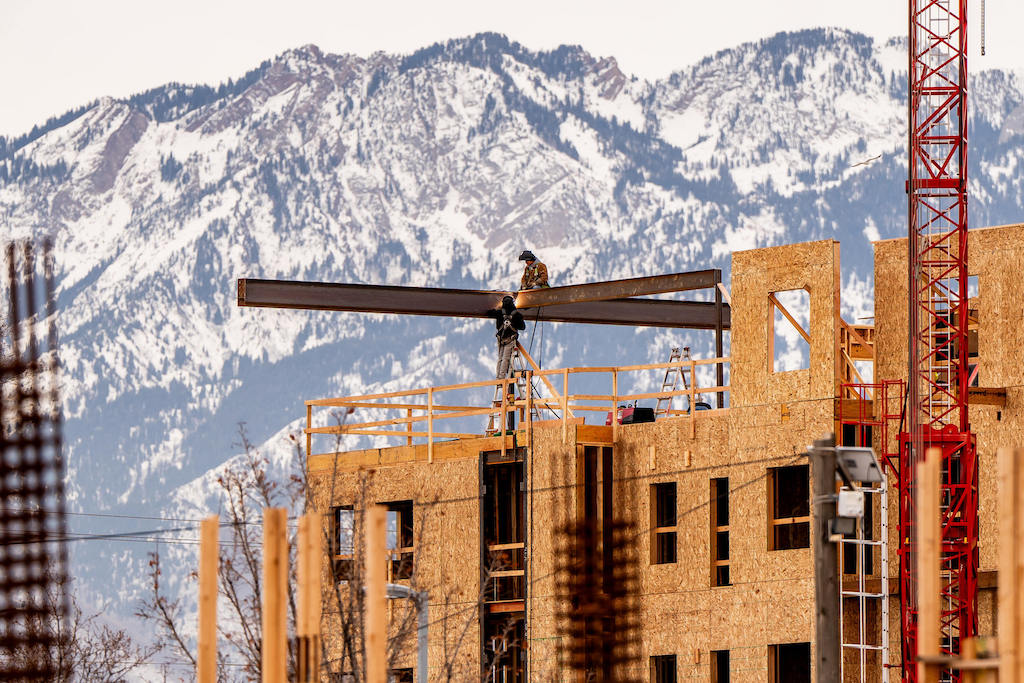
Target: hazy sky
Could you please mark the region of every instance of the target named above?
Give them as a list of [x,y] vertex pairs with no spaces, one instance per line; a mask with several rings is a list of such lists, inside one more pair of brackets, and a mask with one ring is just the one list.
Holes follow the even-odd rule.
[[[714,51],[781,31],[820,26],[840,26],[880,37],[906,34],[907,0],[731,0],[618,0],[518,0],[499,4],[485,0],[371,0],[347,1],[181,0],[160,3],[149,0],[0,0],[0,135],[18,135],[51,116],[104,95],[121,97],[172,81],[214,83],[240,75],[262,61],[289,48],[312,43],[330,52],[366,55],[378,50],[407,53],[433,42],[487,30],[501,32],[532,49],[551,48],[563,43],[580,44],[595,56],[616,56],[624,71],[646,78],[662,77]],[[1024,68],[1024,48],[1015,33],[1024,23],[1024,3],[1019,0],[987,0],[987,56],[980,57],[978,35],[980,1],[974,0],[971,11],[971,68]]]

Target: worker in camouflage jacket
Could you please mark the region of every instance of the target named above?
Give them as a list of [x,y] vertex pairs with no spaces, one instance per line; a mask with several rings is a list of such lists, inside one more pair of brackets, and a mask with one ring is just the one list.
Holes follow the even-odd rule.
[[519,261],[525,261],[525,265],[520,290],[526,290],[542,288],[547,288],[550,286],[548,282],[548,272],[546,266],[538,260],[531,250],[524,250],[519,257]]

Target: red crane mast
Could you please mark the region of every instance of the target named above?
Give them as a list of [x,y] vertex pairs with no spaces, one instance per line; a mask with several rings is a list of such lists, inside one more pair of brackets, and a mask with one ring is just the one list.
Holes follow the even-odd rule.
[[[907,185],[909,221],[908,257],[909,265],[909,364],[905,431],[902,435],[899,473],[901,602],[904,681],[916,681],[917,623],[914,510],[915,494],[914,465],[930,447],[942,450],[942,650],[951,654],[959,653],[961,640],[977,633],[978,512],[978,460],[968,420],[967,119],[966,0],[909,0],[909,179]],[[944,680],[959,681],[959,672],[945,672]]]

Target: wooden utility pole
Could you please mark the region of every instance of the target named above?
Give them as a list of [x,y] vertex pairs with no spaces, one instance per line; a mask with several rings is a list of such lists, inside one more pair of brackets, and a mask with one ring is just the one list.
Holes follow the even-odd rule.
[[917,583],[918,619],[918,683],[938,683],[942,667],[936,663],[921,660],[928,658],[938,659],[941,653],[941,576],[940,572],[941,534],[940,483],[941,449],[931,447],[926,451],[924,460],[918,463],[916,476],[917,488]]
[[366,683],[387,683],[386,645],[387,641],[386,606],[386,507],[374,505],[367,508],[365,530],[365,547],[366,591],[364,628],[366,648]]
[[283,508],[266,508],[264,512],[263,563],[262,653],[262,683],[287,683],[287,615],[286,611],[288,570],[287,527],[287,511]]
[[1004,447],[998,451],[998,466],[999,486],[998,495],[1000,515],[999,528],[998,635],[998,649],[1000,661],[999,681],[1024,681],[1024,449],[1012,450]]
[[216,609],[217,603],[219,517],[215,515],[207,518],[201,522],[200,539],[198,620],[198,643],[196,679],[198,683],[216,683],[217,679]]
[[298,595],[296,632],[297,638],[297,683],[318,683],[320,679],[320,638],[321,602],[322,534],[322,519],[320,514],[310,513],[302,516],[299,521],[297,541],[298,550],[297,565]]
[[815,578],[816,650],[816,666],[817,680],[822,683],[831,683],[840,680],[840,666],[839,613],[840,605],[838,575],[838,545],[830,540],[830,522],[836,515],[836,458],[834,437],[815,441],[811,452],[814,508],[813,515],[813,543]]

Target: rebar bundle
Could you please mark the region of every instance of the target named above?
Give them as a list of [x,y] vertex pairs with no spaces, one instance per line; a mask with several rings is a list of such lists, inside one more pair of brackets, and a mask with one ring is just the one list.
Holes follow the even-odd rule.
[[37,263],[32,243],[8,244],[6,251],[6,288],[8,316],[0,322],[0,513],[0,680],[49,681],[57,679],[56,651],[61,635],[56,627],[67,613],[64,496],[64,471],[58,386],[53,279],[49,245],[44,246],[42,264]]

